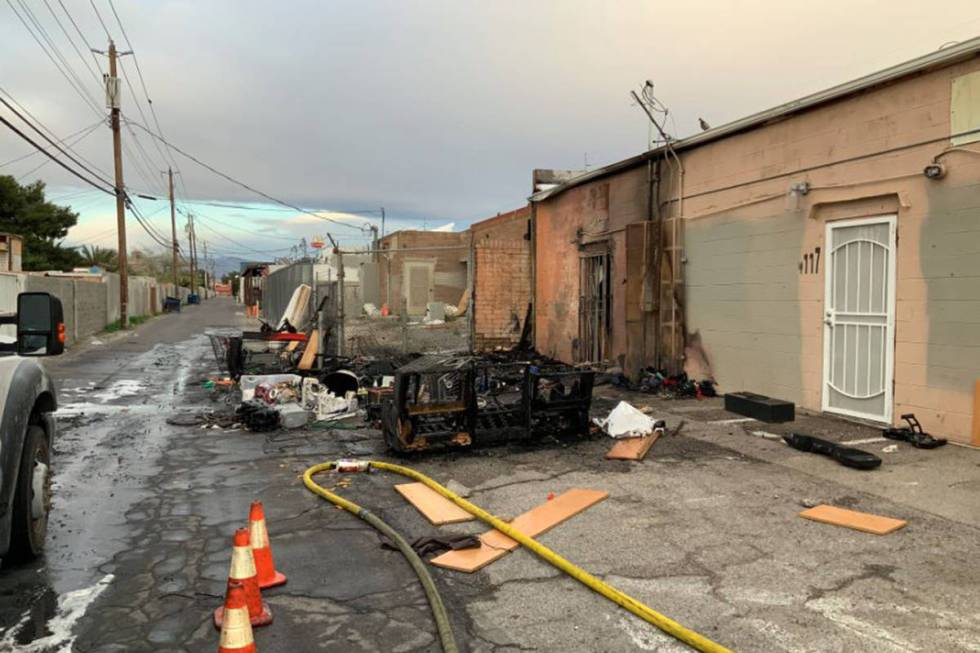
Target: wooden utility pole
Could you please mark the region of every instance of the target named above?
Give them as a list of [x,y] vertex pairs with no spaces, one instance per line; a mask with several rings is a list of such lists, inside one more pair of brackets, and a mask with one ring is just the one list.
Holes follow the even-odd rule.
[[188,221],[187,226],[187,231],[189,247],[189,257],[190,275],[189,290],[190,294],[195,294],[196,290],[195,277],[196,275],[195,264],[194,235],[193,216],[189,211],[187,214]]
[[117,73],[117,49],[110,39],[108,52],[109,64],[109,73],[106,79],[107,98],[111,111],[111,127],[113,138],[113,144],[118,244],[118,259],[120,283],[120,328],[128,328],[128,292],[127,247],[125,216],[125,190],[123,178],[122,150],[120,128],[120,88]]
[[169,195],[172,226],[172,255],[173,265],[174,293],[179,299],[179,278],[178,255],[179,249],[177,236],[175,212],[173,173],[172,169],[168,167]]
[[209,276],[213,276],[213,272],[210,272],[210,266],[208,254],[207,249],[207,243],[205,240],[203,244],[204,248],[204,285],[206,292],[209,287]]

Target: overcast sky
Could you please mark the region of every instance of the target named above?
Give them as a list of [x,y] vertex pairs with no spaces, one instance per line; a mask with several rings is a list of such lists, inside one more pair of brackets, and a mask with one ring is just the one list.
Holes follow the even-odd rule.
[[[643,151],[647,137],[647,120],[627,95],[649,78],[673,116],[668,129],[678,138],[696,132],[699,116],[714,126],[980,34],[980,8],[976,0],[690,1],[406,1],[114,0],[167,139],[215,167],[270,194],[310,209],[372,211],[384,205],[390,228],[431,228],[453,223],[458,228],[525,203],[534,167],[573,168],[600,166]],[[18,18],[13,8],[36,30],[35,19],[100,106],[104,95],[93,73],[96,63],[55,0],[8,0],[0,5],[0,39],[4,54],[0,86],[61,138],[95,124],[100,117],[72,88]],[[185,206],[201,215],[199,237],[221,253],[257,257],[329,230],[346,243],[364,242],[360,231],[285,211],[248,211],[195,204],[262,200],[174,153],[184,184],[177,187]],[[44,159],[38,155],[0,167],[0,173],[46,180],[52,193],[83,214],[68,242],[114,245],[114,200],[84,188],[52,163],[26,175]],[[126,183],[133,191],[162,195],[164,160],[148,136],[137,131],[140,143],[124,132],[135,161],[126,160]],[[107,38],[89,0],[62,0],[91,46],[104,49]],[[99,126],[74,148],[108,174],[112,172],[109,129]],[[31,150],[5,128],[0,135],[0,165]],[[142,200],[138,204],[162,233],[171,233],[166,203]],[[93,0],[120,49],[129,49],[107,0]],[[122,59],[148,121],[152,121],[131,56]],[[144,121],[124,84],[123,112],[134,122]],[[145,246],[151,240],[130,220],[131,243]],[[379,218],[370,214],[336,217],[354,224]],[[83,52],[76,55],[61,25]]]

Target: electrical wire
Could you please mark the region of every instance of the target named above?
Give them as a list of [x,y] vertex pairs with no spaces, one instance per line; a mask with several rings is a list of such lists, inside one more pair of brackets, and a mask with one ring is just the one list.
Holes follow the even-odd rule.
[[[141,68],[135,50],[112,0],[107,1],[120,29],[127,46],[132,53],[133,61],[145,98],[158,133],[163,137],[164,134],[157,115]],[[162,157],[172,165],[174,169],[179,171],[177,164],[169,150],[168,146],[165,147],[169,157],[160,152]],[[132,93],[132,87],[130,84],[130,89]],[[144,115],[144,122],[146,122]]]
[[146,127],[138,123],[131,123],[136,127],[148,133],[151,137],[158,138],[172,149],[195,163],[230,182],[265,198],[275,203],[305,214],[346,227],[362,230],[362,228],[317,214],[275,197],[234,178],[203,161],[164,139],[160,135],[156,134]]
[[70,12],[65,6],[63,0],[58,0],[59,4],[78,34],[85,46],[88,50],[93,60],[100,75],[103,74],[101,62],[97,56],[95,50],[87,39]]
[[32,145],[60,166],[87,184],[110,195],[115,196],[115,191],[103,188],[90,179],[69,166],[46,150],[21,131],[4,117],[0,115],[0,121],[19,136]]
[[[81,134],[83,138],[89,134],[93,130],[104,123],[100,120],[92,125],[78,130],[59,140],[58,141],[59,144],[64,144],[68,141]],[[0,168],[35,156],[40,153],[36,150],[31,150],[33,151],[2,163],[0,163]]]
[[[0,94],[4,95],[24,114],[53,138],[57,140],[61,138],[33,113],[4,88],[0,85]],[[90,167],[100,172],[103,178],[108,178],[110,175],[104,169],[93,162],[74,149],[69,148],[76,157],[87,164]],[[99,114],[101,124],[106,120],[105,114]]]
[[[32,175],[45,166],[50,163],[50,159],[45,159],[41,163],[20,175],[18,177],[18,181],[23,180],[23,179]],[[71,145],[75,145],[79,143],[101,126],[100,122],[72,142]]]
[[104,20],[103,20],[102,16],[94,2],[94,0],[90,0],[90,3],[103,29],[106,36],[109,40],[112,40],[111,35]]
[[[265,250],[259,250],[248,246],[227,236],[209,225],[206,217],[198,213],[193,213],[194,217],[201,220],[201,225],[216,235],[228,241],[241,248],[260,254],[273,253],[290,250],[293,247],[288,247]],[[185,213],[186,217],[190,217],[190,213]]]
[[251,235],[257,235],[263,238],[269,238],[289,241],[295,243],[298,239],[295,237],[287,237],[264,233],[258,234],[248,231],[240,225],[234,225],[220,220],[211,215],[206,216],[199,211],[194,211],[194,215],[200,217],[205,217],[210,221],[231,229],[235,229],[243,233],[247,233]]
[[39,128],[18,111],[4,98],[0,96],[0,104],[2,104],[23,122],[52,146],[59,152],[81,168],[107,185],[112,186],[112,182],[105,178],[97,172],[91,169],[76,158],[55,141],[50,138]]
[[[37,43],[48,58],[66,80],[72,88],[97,115],[102,115],[99,105],[85,89],[84,85],[79,85],[72,79],[77,77],[73,70],[66,71],[58,61],[59,58],[64,60],[59,51],[57,59],[52,53],[28,22],[16,8],[11,0],[6,0],[8,4],[21,23]],[[21,0],[17,0],[27,16],[28,9]],[[57,49],[52,46],[52,51]]]
[[93,75],[97,82],[101,79],[100,74],[92,69],[87,59],[82,53],[75,43],[74,39],[70,35],[62,23],[57,14],[51,5],[48,0],[43,0],[46,7],[75,52],[82,61],[87,70]]

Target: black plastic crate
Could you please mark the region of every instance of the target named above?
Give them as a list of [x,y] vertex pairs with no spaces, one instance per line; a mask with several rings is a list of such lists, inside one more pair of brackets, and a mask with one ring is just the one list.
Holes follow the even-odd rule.
[[729,393],[725,394],[725,410],[766,422],[773,423],[795,421],[795,403],[772,398],[760,394],[744,392]]

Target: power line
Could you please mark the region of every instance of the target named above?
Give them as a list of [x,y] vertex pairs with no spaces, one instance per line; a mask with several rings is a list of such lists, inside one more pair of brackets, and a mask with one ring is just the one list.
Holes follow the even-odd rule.
[[0,96],[0,102],[5,106],[33,130],[62,154],[84,170],[101,181],[111,186],[111,182],[100,175],[81,162],[57,143],[45,134],[36,126],[15,109],[6,99]]
[[[261,254],[271,253],[289,250],[293,247],[288,247],[266,250],[259,250],[248,246],[231,238],[210,226],[207,218],[199,213],[194,213],[195,218],[202,219],[201,225],[219,237],[224,239],[245,250]],[[182,211],[181,212],[189,217],[189,213]],[[300,240],[296,239],[297,243]]]
[[[26,115],[51,136],[52,138],[59,139],[59,136],[51,129],[44,124],[38,117],[22,104],[11,94],[0,85],[0,94],[5,95],[22,113]],[[90,167],[98,171],[104,177],[109,177],[108,173],[89,159],[73,149],[69,148],[77,158],[83,161]],[[105,116],[100,114],[100,122],[105,121]]]
[[50,13],[75,52],[82,61],[87,70],[93,75],[97,82],[100,80],[100,74],[95,72],[91,67],[88,61],[77,46],[51,5],[48,0],[42,0]]
[[[79,86],[73,79],[73,77],[77,79],[77,75],[70,68],[67,72],[62,66],[28,22],[14,6],[12,0],[7,0],[7,3],[18,18],[21,23],[37,43],[48,58],[73,89],[97,115],[102,115],[97,103],[85,89],[84,85]],[[29,11],[25,5],[19,0],[18,1],[26,15]],[[52,50],[57,50],[52,44]],[[58,57],[63,60],[59,52]]]
[[[50,159],[46,159],[38,165],[25,172],[18,177],[18,181],[19,181],[33,174],[49,163],[50,163]],[[79,143],[101,126],[101,122],[86,130],[86,132],[69,144],[71,145],[76,145]],[[34,152],[33,154],[38,152]]]
[[86,183],[110,195],[116,196],[113,190],[106,189],[98,185],[98,184],[69,166],[53,155],[46,150],[2,116],[0,116],[0,121],[23,139],[32,145],[60,166]]
[[107,39],[112,40],[111,35],[97,7],[94,2],[94,0],[90,0],[90,3],[106,35]]
[[[78,130],[59,140],[59,144],[63,144],[80,134],[84,133],[83,138],[89,134],[93,130],[104,123],[100,120],[94,124]],[[39,153],[37,150],[33,150],[33,151],[2,163],[0,163],[0,168],[26,159],[35,156]]]
[[58,0],[59,4],[78,34],[91,56],[96,65],[96,68],[101,75],[103,73],[101,63],[91,45],[78,25],[74,18],[65,6],[63,0]]
[[[163,137],[164,134],[157,115],[144,77],[135,50],[112,0],[108,0],[109,5],[125,40],[128,48],[132,53],[133,61],[145,98],[158,133]],[[171,156],[164,156],[165,160],[177,169],[176,162],[167,148],[167,153]]]
[[270,195],[234,178],[206,163],[164,139],[161,135],[156,134],[143,125],[136,123],[131,124],[167,144],[171,149],[201,166],[232,183],[263,197],[275,203],[292,209],[298,212],[310,215],[314,217],[346,227],[362,230],[362,228],[323,216],[317,214]]
[[[224,222],[211,215],[206,216],[198,211],[194,211],[194,214],[199,217],[205,217],[209,220],[230,229],[235,229],[243,233],[253,233],[246,230],[240,225],[235,225]],[[262,238],[270,238],[289,241],[292,242],[296,242],[299,238],[279,236],[271,234],[257,234]]]

